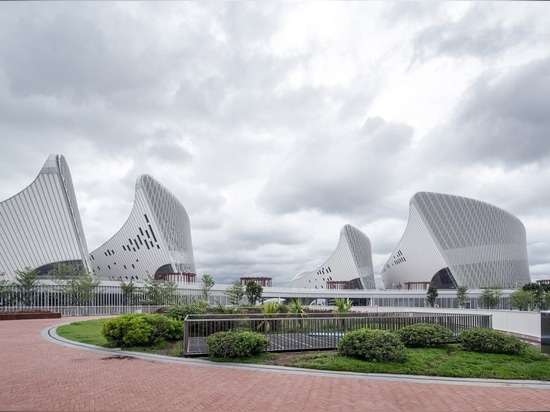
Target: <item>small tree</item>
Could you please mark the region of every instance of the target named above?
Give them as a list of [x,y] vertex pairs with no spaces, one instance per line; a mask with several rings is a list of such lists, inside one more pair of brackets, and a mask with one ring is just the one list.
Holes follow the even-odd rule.
[[492,309],[497,307],[500,301],[501,291],[500,287],[495,286],[486,289],[482,292],[481,297],[481,303],[484,308]]
[[532,294],[524,290],[517,290],[511,294],[509,298],[511,307],[519,309],[521,311],[526,311],[530,309],[530,308],[534,306],[534,298]]
[[545,289],[546,285],[542,285],[537,283],[529,283],[524,285],[523,285],[521,290],[528,292],[532,295],[534,303],[533,302],[534,306],[541,310],[545,310],[549,307],[546,303],[546,296],[549,293]]
[[245,293],[249,302],[251,305],[255,305],[257,301],[261,299],[263,291],[263,287],[254,281],[251,280],[247,282],[246,286]]
[[12,304],[13,297],[13,293],[12,289],[13,283],[8,279],[3,271],[0,275],[0,306],[8,306]]
[[57,264],[48,274],[54,278],[62,287],[61,289],[67,298],[68,305],[81,306],[89,305],[93,300],[97,293],[97,288],[100,284],[100,280],[86,270],[78,271],[77,266],[66,264]]
[[123,298],[123,305],[127,305],[131,306],[139,303],[139,291],[137,286],[133,282],[132,278],[129,283],[125,283],[122,279],[120,284]]
[[224,292],[228,299],[230,304],[234,305],[238,305],[244,296],[245,294],[245,289],[241,282],[242,281],[237,280],[232,283]]
[[215,282],[212,276],[207,274],[206,274],[202,276],[202,279],[201,292],[204,300],[208,302],[208,298],[210,291],[215,284]]
[[148,305],[171,305],[176,301],[177,295],[177,286],[176,282],[169,280],[157,280],[149,275],[144,282],[144,287],[145,297],[142,303]]
[[19,297],[24,306],[31,306],[34,302],[34,295],[37,290],[38,284],[38,271],[27,266],[24,270],[16,270],[16,281],[17,289],[19,293]]
[[428,288],[426,296],[427,296],[427,299],[430,306],[433,307],[435,306],[436,299],[438,296],[438,290],[436,286],[432,285],[431,284]]
[[467,287],[462,285],[463,286],[458,286],[456,295],[458,307],[460,308],[464,308],[468,297],[468,289]]

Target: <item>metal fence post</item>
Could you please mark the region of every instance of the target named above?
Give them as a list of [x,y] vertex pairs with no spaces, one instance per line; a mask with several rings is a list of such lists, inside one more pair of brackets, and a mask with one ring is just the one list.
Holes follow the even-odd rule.
[[541,319],[541,352],[546,354],[550,354],[550,311],[540,311]]

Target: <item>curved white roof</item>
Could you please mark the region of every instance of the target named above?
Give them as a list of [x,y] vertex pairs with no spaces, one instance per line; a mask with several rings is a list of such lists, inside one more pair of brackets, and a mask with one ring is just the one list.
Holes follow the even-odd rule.
[[0,271],[11,277],[15,277],[15,271],[29,267],[37,269],[43,274],[47,273],[53,264],[62,263],[74,264],[80,269],[89,269],[88,252],[68,164],[62,155],[52,154],[48,158],[35,180],[26,188],[12,197],[0,203],[0,259]]
[[369,238],[361,231],[350,225],[344,225],[340,231],[340,236],[338,244],[332,255],[325,263],[314,270],[309,272],[300,272],[291,280],[291,287],[301,288],[322,289],[326,288],[327,282],[346,282],[350,281],[355,283],[355,287],[361,289],[376,289],[375,283],[372,260],[371,244]]
[[442,282],[448,287],[452,288],[463,285],[473,289],[498,285],[502,287],[514,287],[530,282],[530,275],[528,265],[525,228],[519,219],[508,212],[495,206],[477,200],[451,195],[426,192],[418,192],[411,198],[409,220],[403,237],[382,270],[382,279],[386,288],[404,287],[405,282]]
[[142,175],[137,179],[134,205],[129,217],[120,230],[109,240],[91,253],[91,263],[95,274],[100,277],[115,280],[145,279],[149,275],[154,276],[160,273],[195,273],[195,268],[189,218],[184,208],[174,195],[152,177],[148,175]]

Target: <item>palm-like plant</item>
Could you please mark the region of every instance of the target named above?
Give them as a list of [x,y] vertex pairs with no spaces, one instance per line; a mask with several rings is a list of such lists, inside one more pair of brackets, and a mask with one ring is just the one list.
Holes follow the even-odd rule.
[[267,333],[270,331],[271,327],[270,321],[266,318],[272,317],[279,312],[279,304],[274,301],[269,301],[260,309],[262,314],[264,315],[264,320],[259,324],[257,329],[262,329]]
[[302,316],[306,315],[305,306],[300,298],[295,300],[292,300],[289,305],[288,308],[289,313],[296,315]]
[[[335,301],[336,308],[334,312],[340,316],[347,316],[351,310],[353,303],[351,300],[347,301],[342,298],[336,298]],[[339,323],[340,323],[340,329],[345,332],[346,328],[346,324],[345,319],[341,319]]]
[[295,300],[292,300],[289,305],[288,308],[289,315],[293,316],[298,317],[298,325],[300,329],[303,327],[303,322],[301,318],[307,316],[307,313],[305,309],[305,306],[300,298]]
[[350,312],[353,305],[353,301],[347,301],[342,298],[336,298],[335,300],[336,310],[335,308],[335,313],[342,314],[346,314]]

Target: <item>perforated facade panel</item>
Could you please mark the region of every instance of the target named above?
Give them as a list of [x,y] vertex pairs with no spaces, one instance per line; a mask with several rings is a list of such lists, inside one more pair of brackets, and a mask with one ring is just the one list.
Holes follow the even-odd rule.
[[4,272],[10,278],[15,277],[15,271],[29,267],[37,269],[44,275],[49,266],[58,263],[72,263],[80,269],[89,269],[87,248],[69,168],[63,156],[51,154],[37,177],[27,188],[0,204],[0,272]]
[[301,288],[322,289],[326,288],[327,282],[339,282],[354,281],[354,284],[361,289],[376,289],[375,284],[370,240],[364,233],[350,225],[346,225],[341,229],[338,245],[330,258],[322,265],[313,271],[309,272],[302,272],[296,275],[291,282],[291,287],[296,288]]
[[[519,219],[500,208],[475,200],[462,197],[435,193],[421,192],[414,195],[411,200],[409,222],[402,239],[384,267],[382,277],[386,288],[394,288],[410,281],[430,281],[438,271],[447,268],[456,286],[464,285],[472,289],[495,286],[515,288],[531,281],[528,265],[525,228]],[[406,264],[395,264],[395,256],[398,250],[406,260]]]
[[91,263],[95,274],[100,277],[115,280],[145,279],[148,275],[154,276],[162,272],[195,273],[195,268],[189,219],[186,211],[177,198],[153,178],[147,175],[142,175],[136,182],[136,194],[133,208],[128,219],[120,230],[107,242],[91,253]]

